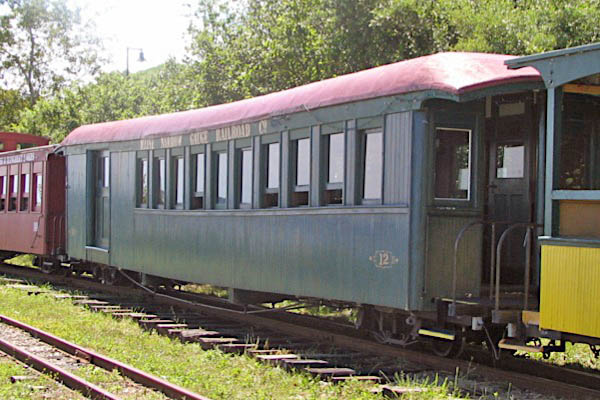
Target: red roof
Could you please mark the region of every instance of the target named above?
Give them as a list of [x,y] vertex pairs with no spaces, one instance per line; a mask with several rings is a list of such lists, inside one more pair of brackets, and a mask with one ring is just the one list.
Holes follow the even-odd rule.
[[345,75],[266,95],[234,102],[189,111],[81,126],[70,133],[61,144],[68,145],[101,142],[123,141],[174,135],[261,120],[269,117],[361,100],[428,90],[437,90],[456,95],[490,86],[525,81],[541,81],[539,71],[529,67],[510,71],[503,62],[515,56],[478,53],[438,53]]

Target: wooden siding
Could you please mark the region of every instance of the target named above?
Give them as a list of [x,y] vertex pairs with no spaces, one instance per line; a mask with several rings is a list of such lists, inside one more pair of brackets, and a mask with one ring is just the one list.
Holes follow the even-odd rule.
[[541,297],[540,310],[540,328],[565,332],[594,337],[600,337],[600,302],[597,295],[600,291],[600,248],[542,245]]
[[412,128],[412,112],[403,112],[387,115],[385,125],[384,184],[384,204],[409,204],[410,198],[411,172],[411,160],[412,148],[411,144]]
[[[405,308],[408,288],[408,215],[406,209],[369,210],[345,209],[279,210],[188,212],[169,212],[149,210],[136,210],[134,214],[134,246],[128,251],[135,252],[135,263],[129,263],[133,256],[122,253],[112,258],[113,263],[128,269],[185,280],[251,290],[285,293]],[[387,268],[378,268],[370,258],[382,250],[388,250],[396,258],[395,263]]]
[[[454,250],[455,239],[462,228],[476,219],[472,217],[450,216],[427,216],[426,272],[425,305],[431,299],[437,297],[450,297],[452,293]],[[482,233],[482,226],[475,226],[466,233],[461,242],[458,254],[458,269],[457,298],[472,297],[478,297],[481,283]]]

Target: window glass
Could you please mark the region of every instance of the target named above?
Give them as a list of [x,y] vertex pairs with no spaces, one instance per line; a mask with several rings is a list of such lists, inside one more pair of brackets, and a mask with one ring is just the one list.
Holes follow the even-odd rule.
[[28,194],[30,191],[30,174],[23,174],[22,177],[22,192]]
[[157,186],[153,191],[156,195],[156,202],[157,206],[162,206],[164,207],[166,199],[166,160],[161,157],[155,159],[155,179],[154,181]]
[[524,166],[525,162],[524,144],[503,144],[496,147],[496,178],[524,178]]
[[296,150],[296,185],[299,186],[310,185],[310,138],[305,138],[297,141]]
[[6,206],[6,189],[7,183],[6,176],[0,176],[0,187],[1,191],[0,196],[0,211],[4,211]]
[[279,188],[279,175],[280,171],[279,154],[279,143],[272,143],[268,145],[268,162],[267,166],[268,174],[267,188],[271,189],[275,189]]
[[34,199],[35,203],[34,204],[34,208],[38,211],[41,206],[42,202],[43,186],[43,178],[41,174],[37,173],[35,174],[34,175],[34,183],[33,181],[35,193]]
[[205,158],[203,153],[196,155],[196,186],[195,191],[203,193],[205,190]]
[[110,184],[110,162],[109,157],[102,157],[101,160],[103,171],[103,187],[108,188]]
[[471,130],[440,128],[436,130],[435,149],[435,197],[439,199],[454,199],[465,200],[470,198],[471,176],[470,167],[471,139]]
[[364,168],[364,184],[363,199],[382,199],[382,183],[383,161],[383,136],[382,132],[374,132],[365,135]]
[[184,202],[184,157],[176,157],[174,165],[175,169],[175,177],[176,181],[175,186],[175,199],[176,205],[182,206]]
[[30,179],[30,175],[28,174],[22,174],[21,177],[21,194],[20,211],[27,211],[29,208],[29,196],[30,188],[29,190]]
[[9,202],[8,211],[15,211],[17,206],[17,176],[15,175],[10,175],[9,182]]
[[4,142],[0,142],[0,150],[4,150]]
[[139,205],[148,206],[148,161],[146,158],[138,159],[139,167],[138,174]]
[[252,158],[252,148],[246,148],[241,150],[241,189],[240,202],[244,204],[251,204],[252,198],[252,173],[253,169]]
[[344,133],[339,133],[328,135],[329,141],[329,158],[328,179],[328,183],[343,183],[344,179]]
[[227,180],[228,182],[227,166],[228,158],[227,153],[223,152],[218,154],[217,177],[217,203],[225,203],[227,200]]

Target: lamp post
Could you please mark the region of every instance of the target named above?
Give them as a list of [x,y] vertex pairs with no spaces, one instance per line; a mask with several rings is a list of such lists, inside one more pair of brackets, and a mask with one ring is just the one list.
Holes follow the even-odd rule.
[[140,62],[144,62],[145,60],[143,50],[142,48],[133,48],[127,47],[126,62],[126,76],[130,75],[129,74],[129,54],[130,50],[134,50],[139,51],[139,56],[137,61]]

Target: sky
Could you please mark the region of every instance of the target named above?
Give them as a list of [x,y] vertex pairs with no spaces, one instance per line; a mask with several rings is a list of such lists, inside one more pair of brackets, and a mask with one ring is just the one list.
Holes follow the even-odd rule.
[[[103,69],[107,72],[116,70],[125,71],[127,63],[127,48],[131,48],[129,52],[129,72],[135,72],[153,67],[163,63],[171,56],[181,60],[185,53],[186,42],[184,35],[188,27],[192,10],[187,4],[195,2],[188,0],[69,0],[71,4],[80,7],[83,18],[92,20],[96,26],[95,33],[102,41],[106,51],[106,55],[111,59]],[[132,48],[143,48],[144,57],[146,61],[138,63],[139,51]]]

